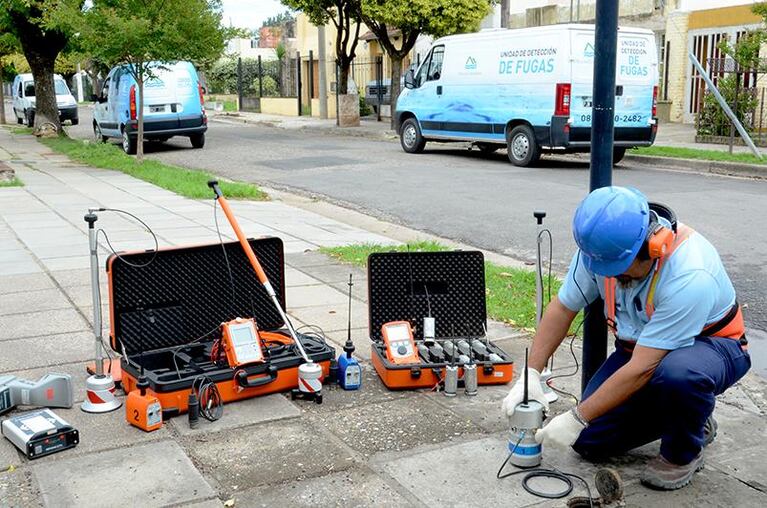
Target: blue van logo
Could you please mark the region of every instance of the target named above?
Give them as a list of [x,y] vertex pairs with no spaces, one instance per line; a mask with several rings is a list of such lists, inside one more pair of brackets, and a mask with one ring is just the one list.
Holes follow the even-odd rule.
[[476,70],[477,66],[476,60],[473,57],[469,56],[465,64],[465,69],[468,70]]
[[595,51],[594,47],[591,43],[587,43],[584,50],[584,56],[589,58],[593,58],[595,55]]

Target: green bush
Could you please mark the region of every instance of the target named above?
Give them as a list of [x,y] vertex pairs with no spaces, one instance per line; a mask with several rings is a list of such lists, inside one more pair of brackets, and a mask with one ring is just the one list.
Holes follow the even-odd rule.
[[[717,81],[717,87],[725,100],[734,112],[747,131],[753,131],[753,115],[758,104],[758,98],[753,89],[745,89],[741,87],[738,92],[738,99],[737,110],[735,106],[735,92],[736,78],[735,74],[730,74]],[[713,94],[707,93],[704,97],[703,107],[699,113],[697,133],[701,135],[728,136],[730,132],[730,121]]]
[[[218,60],[206,74],[209,94],[237,94],[237,78],[238,58],[229,57]],[[243,95],[250,96],[258,96],[258,81],[259,76],[258,67],[258,60],[251,58],[242,58],[242,73]],[[275,60],[267,61],[262,61],[262,75],[264,82],[264,96],[277,95],[277,93],[266,93],[267,83],[270,79],[276,86],[279,78],[279,62]]]
[[363,117],[367,116],[372,114],[372,109],[367,103],[364,98],[364,97],[361,93],[359,96],[359,104],[360,116]]
[[[263,79],[262,88],[263,92],[263,96],[268,97],[280,96],[279,90],[279,86],[277,80],[271,76],[266,75],[261,79]],[[258,89],[258,80],[256,80],[255,85],[256,89]]]

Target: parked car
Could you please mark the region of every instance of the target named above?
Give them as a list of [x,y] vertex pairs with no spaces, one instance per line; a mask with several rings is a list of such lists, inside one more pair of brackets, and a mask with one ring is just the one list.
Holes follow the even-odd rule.
[[[173,63],[152,62],[151,66],[154,77],[144,83],[143,117],[144,121],[144,140],[165,141],[175,136],[189,137],[193,148],[204,148],[207,125],[202,86],[194,65],[189,62],[181,61]],[[114,67],[109,73],[104,83],[101,95],[93,98],[97,103],[94,110],[93,130],[96,140],[104,142],[111,138],[121,138],[124,152],[135,155],[138,141],[138,112],[139,94],[138,85],[127,64]]]
[[[506,146],[510,161],[519,167],[534,164],[543,152],[575,152],[590,151],[594,52],[594,25],[568,24],[513,30],[494,30],[446,37],[436,40],[417,72],[407,72],[405,86],[398,99],[395,118],[403,149],[411,154],[422,151],[427,141],[471,141],[488,153]],[[622,158],[627,148],[652,145],[657,131],[658,61],[653,31],[638,28],[620,27],[618,34],[614,128],[615,162]]]
[[[13,81],[12,90],[12,106],[18,124],[26,123],[31,128],[34,124],[36,99],[35,98],[35,87],[32,74],[18,74]],[[54,86],[60,121],[70,120],[73,126],[79,123],[77,102],[71,93],[65,81],[60,75],[56,74],[54,78]]]

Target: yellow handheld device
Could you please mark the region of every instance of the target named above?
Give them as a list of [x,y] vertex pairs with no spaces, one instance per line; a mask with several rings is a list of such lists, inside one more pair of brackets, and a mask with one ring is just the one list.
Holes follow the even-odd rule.
[[421,363],[416,349],[411,326],[409,322],[405,321],[397,321],[395,322],[389,322],[382,325],[382,335],[386,348],[387,357],[392,363],[399,364]]
[[248,319],[239,318],[222,324],[222,342],[226,355],[230,367],[235,368],[246,364],[259,363],[264,361],[264,357],[260,342],[260,338],[255,323],[253,319]]

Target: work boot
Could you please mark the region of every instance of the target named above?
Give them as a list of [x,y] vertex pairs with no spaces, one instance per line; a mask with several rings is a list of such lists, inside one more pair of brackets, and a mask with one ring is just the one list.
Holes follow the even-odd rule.
[[707,446],[713,442],[717,434],[718,425],[712,414],[707,419],[704,425],[704,438],[703,447]]
[[661,455],[659,455],[648,463],[641,477],[641,482],[645,485],[652,488],[663,490],[675,490],[686,486],[691,480],[695,472],[701,470],[704,466],[703,454],[701,453],[687,465],[679,465],[673,464],[668,461]]

